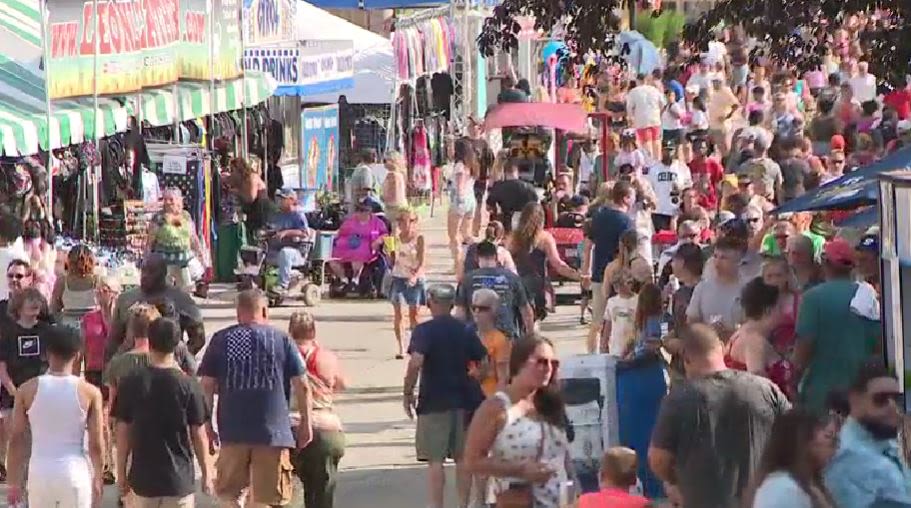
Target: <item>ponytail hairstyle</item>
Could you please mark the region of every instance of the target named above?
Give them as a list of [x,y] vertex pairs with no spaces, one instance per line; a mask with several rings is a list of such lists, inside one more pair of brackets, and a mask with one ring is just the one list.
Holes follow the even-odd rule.
[[[533,401],[536,412],[540,419],[558,428],[566,430],[568,426],[568,421],[565,410],[565,405],[559,390],[557,379],[558,373],[555,367],[547,385],[538,388],[534,394]],[[553,348],[552,341],[538,334],[530,334],[515,342],[512,347],[509,364],[510,378],[514,378],[523,368],[527,368],[528,361],[538,347],[545,344]]]

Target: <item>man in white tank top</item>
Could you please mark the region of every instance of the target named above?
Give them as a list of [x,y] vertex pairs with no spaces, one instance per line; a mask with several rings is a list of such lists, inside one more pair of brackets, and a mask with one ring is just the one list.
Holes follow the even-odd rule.
[[[28,502],[31,507],[84,508],[100,506],[103,486],[102,475],[104,464],[102,396],[100,390],[79,377],[72,375],[74,363],[82,349],[82,338],[78,331],[72,328],[59,326],[49,335],[46,346],[49,366],[47,373],[26,382],[19,387],[15,398],[8,461],[8,506],[19,506],[23,500],[22,490],[26,476],[26,463],[29,429],[31,433],[31,453],[28,462]],[[85,452],[86,435],[88,440],[88,459]]]

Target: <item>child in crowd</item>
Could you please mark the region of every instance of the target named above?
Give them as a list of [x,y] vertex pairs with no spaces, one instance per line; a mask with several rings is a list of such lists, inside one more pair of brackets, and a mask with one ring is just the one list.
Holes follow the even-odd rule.
[[606,451],[601,461],[600,478],[601,489],[597,492],[585,494],[580,497],[578,508],[645,508],[653,506],[647,498],[629,492],[637,486],[637,473],[638,461],[635,451],[626,447],[613,447]]
[[623,354],[623,358],[641,358],[658,351],[661,343],[662,333],[662,319],[664,312],[661,292],[657,285],[650,282],[642,286],[638,295],[634,320],[636,341],[628,343],[627,348]]
[[616,294],[607,301],[602,332],[600,352],[620,356],[624,355],[628,346],[633,340],[635,330],[634,321],[637,305],[637,296],[633,289],[634,280],[631,272],[625,268],[616,271],[610,282]]

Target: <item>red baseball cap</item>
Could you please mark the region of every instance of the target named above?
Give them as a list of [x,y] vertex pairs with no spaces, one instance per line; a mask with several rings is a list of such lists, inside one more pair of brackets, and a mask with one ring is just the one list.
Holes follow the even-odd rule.
[[835,134],[837,135],[833,135],[830,141],[830,150],[844,150],[846,146],[846,142],[843,136],[839,134]]
[[855,254],[854,248],[848,241],[843,238],[834,238],[826,243],[823,250],[824,259],[830,263],[841,265],[850,266],[854,264]]

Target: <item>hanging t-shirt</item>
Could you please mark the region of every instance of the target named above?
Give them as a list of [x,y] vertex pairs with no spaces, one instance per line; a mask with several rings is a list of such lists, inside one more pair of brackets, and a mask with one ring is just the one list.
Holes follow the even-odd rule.
[[143,170],[141,177],[141,189],[143,202],[148,205],[158,204],[161,198],[161,193],[158,176],[153,171]]
[[673,216],[677,214],[679,210],[679,200],[675,203],[671,195],[673,190],[681,191],[686,188],[693,185],[690,169],[676,160],[668,166],[660,162],[651,167],[647,175],[658,200],[657,207],[655,213],[662,215]]

